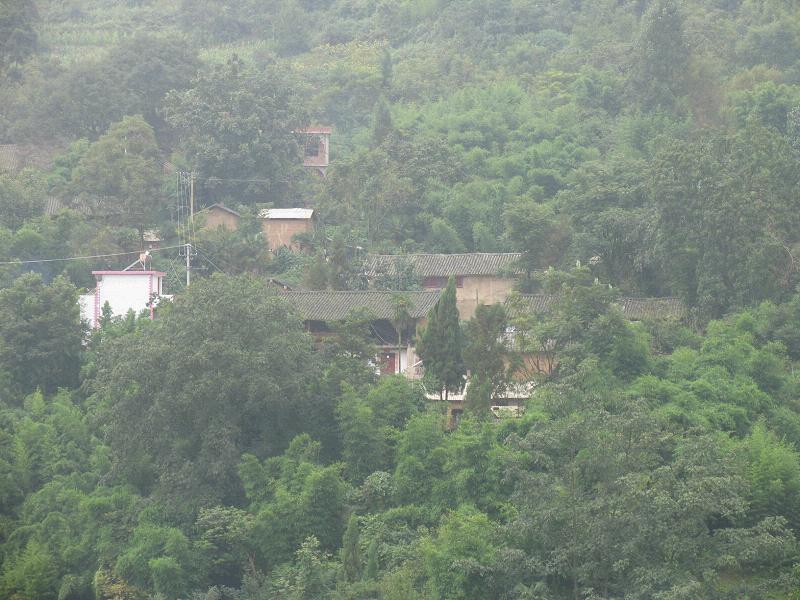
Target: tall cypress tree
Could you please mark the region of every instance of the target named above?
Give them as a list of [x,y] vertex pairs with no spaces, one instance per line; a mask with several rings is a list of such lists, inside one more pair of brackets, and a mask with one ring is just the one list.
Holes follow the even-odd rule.
[[357,515],[351,514],[343,539],[341,553],[343,567],[347,581],[352,582],[356,581],[360,578],[362,565],[359,541],[360,536]]
[[364,579],[371,581],[373,581],[377,579],[379,567],[378,564],[378,550],[377,539],[373,539],[368,547],[366,569],[365,567]]
[[422,333],[417,350],[424,363],[426,377],[431,385],[439,391],[440,398],[447,400],[451,392],[457,392],[463,389],[465,370],[463,358],[463,333],[461,329],[456,301],[456,287],[455,278],[451,276],[447,286],[439,302],[429,314],[427,327]]
[[393,124],[389,104],[384,96],[380,96],[376,104],[373,120],[372,139],[373,145],[377,147],[381,144],[393,129]]

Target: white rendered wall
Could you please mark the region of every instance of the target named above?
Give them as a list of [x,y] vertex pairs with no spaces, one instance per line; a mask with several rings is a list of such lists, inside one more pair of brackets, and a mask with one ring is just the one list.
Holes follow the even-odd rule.
[[142,310],[149,309],[147,305],[151,297],[151,293],[158,293],[160,289],[160,278],[151,274],[133,275],[129,274],[123,275],[107,275],[101,275],[98,281],[99,307],[101,311],[107,301],[110,305],[113,316],[124,316],[131,309],[138,315]]
[[93,326],[94,324],[94,313],[95,293],[91,293],[87,294],[83,294],[79,296],[80,316],[81,320],[87,322]]

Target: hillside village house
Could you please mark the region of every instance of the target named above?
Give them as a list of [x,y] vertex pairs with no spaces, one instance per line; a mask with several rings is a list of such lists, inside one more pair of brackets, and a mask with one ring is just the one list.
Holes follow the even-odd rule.
[[209,206],[198,212],[196,216],[202,218],[202,228],[209,230],[215,230],[221,227],[229,231],[236,231],[238,227],[241,216],[238,212],[220,203]]
[[159,299],[163,297],[163,280],[166,274],[159,271],[141,269],[136,270],[130,269],[119,271],[93,271],[96,281],[96,288],[89,293],[81,295],[79,299],[82,320],[87,321],[93,329],[99,328],[103,307],[108,302],[113,316],[123,316],[132,310],[137,314],[145,310],[149,311],[149,315],[152,320]]
[[425,289],[433,290],[446,288],[449,277],[454,275],[456,282],[457,306],[462,319],[467,320],[471,319],[478,305],[483,304],[489,305],[503,303],[514,288],[516,270],[515,265],[522,255],[518,253],[467,253],[463,254],[419,254],[397,255],[371,255],[367,257],[367,277],[373,279],[380,275],[392,276],[409,264]]
[[[634,322],[646,320],[680,320],[686,316],[687,310],[685,305],[681,299],[674,297],[620,297],[614,303],[628,320]],[[515,311],[524,310],[532,314],[547,313],[558,301],[558,296],[545,294],[519,294],[515,303]]]
[[[428,313],[438,303],[442,290],[396,292],[368,291],[287,291],[281,294],[295,309],[302,319],[307,330],[319,341],[333,334],[332,327],[336,322],[343,322],[353,315],[364,315],[368,317],[371,338],[378,350],[377,362],[381,374],[402,374],[413,379],[421,377],[420,362],[415,350],[415,331],[418,326],[424,326]],[[398,304],[401,300],[405,302],[409,321],[401,325],[397,322]]]
[[[279,248],[286,247],[295,250],[300,250],[300,246],[294,239],[295,235],[305,233],[313,233],[315,227],[316,215],[314,209],[300,208],[277,208],[262,210],[258,216],[261,220],[261,229],[267,241],[268,249],[273,252]],[[201,228],[208,230],[215,230],[221,227],[229,231],[237,231],[241,217],[240,213],[222,204],[214,204],[198,212],[198,217],[202,219]]]
[[[557,356],[545,350],[539,353],[532,353],[521,357],[523,361],[517,380],[510,383],[504,391],[501,397],[494,398],[490,410],[495,417],[506,416],[519,416],[524,409],[524,405],[534,391],[533,376],[547,374],[553,370],[557,363]],[[655,320],[679,321],[687,315],[685,304],[678,298],[647,298],[621,297],[615,303],[625,317],[630,321]],[[521,314],[546,314],[558,303],[558,296],[541,294],[523,294],[514,296],[513,300],[504,304],[510,319]],[[469,380],[463,391],[448,398],[447,415],[448,423],[451,428],[457,426],[460,416],[464,411],[467,392],[469,385]],[[506,345],[511,348],[515,346],[516,333],[513,327],[508,327],[505,339]]]
[[274,251],[281,247],[287,247],[293,250],[300,250],[299,244],[294,239],[295,235],[313,232],[315,224],[315,213],[314,209],[298,208],[277,208],[260,211],[259,216],[262,220],[262,231],[266,237],[269,251]]
[[[686,306],[679,298],[669,297],[654,298],[630,297],[620,297],[614,303],[626,319],[632,322],[644,321],[679,321],[685,318],[687,314]],[[541,294],[520,294],[508,299],[505,306],[510,321],[519,316],[547,314],[558,303],[559,297],[555,295]],[[529,374],[548,374],[555,368],[557,361],[555,354],[547,349],[524,356],[523,371]],[[508,326],[506,336],[506,343],[513,348],[517,333],[513,326]]]
[[[425,368],[416,352],[416,331],[425,325],[429,311],[436,306],[451,275],[455,277],[458,309],[463,320],[472,318],[479,304],[504,304],[510,317],[548,313],[559,301],[558,296],[541,294],[514,294],[515,265],[521,254],[509,253],[369,255],[366,262],[368,278],[374,283],[377,277],[398,275],[409,268],[425,289],[414,291],[301,291],[275,279],[270,281],[301,317],[307,330],[319,341],[336,334],[336,325],[354,316],[367,318],[371,340],[379,351],[374,363],[382,375],[402,374],[410,379],[421,379]],[[145,269],[145,264],[139,261],[140,270],[132,270],[136,263],[124,271],[94,271],[98,284],[93,292],[81,298],[82,316],[97,328],[103,306],[108,300],[114,315],[124,315],[130,308],[136,312],[148,309],[152,318],[156,299],[161,298],[164,273]],[[526,357],[520,380],[508,387],[502,397],[495,399],[492,414],[518,415],[532,392],[532,375],[549,373],[556,365],[556,357],[545,350]],[[297,234],[312,231],[314,210],[309,209],[268,209],[260,214],[271,249],[297,244],[292,238]],[[680,320],[686,316],[686,308],[678,298],[639,298],[623,297],[615,301],[623,315],[632,322],[647,319]],[[240,215],[223,205],[214,205],[206,209],[206,224],[235,229]],[[468,381],[463,393],[449,395],[447,410],[449,424],[454,427],[464,409]],[[515,330],[509,326],[505,342],[513,346],[515,342]],[[407,318],[403,323],[398,317],[401,302],[406,306]],[[436,394],[428,394],[430,400],[439,399]]]

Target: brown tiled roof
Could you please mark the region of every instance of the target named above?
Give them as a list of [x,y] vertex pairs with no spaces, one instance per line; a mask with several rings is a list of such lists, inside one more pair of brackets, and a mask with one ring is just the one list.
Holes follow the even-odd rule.
[[[620,309],[624,316],[631,320],[656,319],[682,319],[686,314],[686,307],[680,298],[668,297],[655,298],[619,297],[615,303]],[[524,294],[519,296],[520,307],[530,312],[537,313],[549,311],[558,300],[558,296],[542,294]]]
[[304,320],[325,321],[337,321],[346,319],[354,311],[364,311],[379,319],[392,319],[395,315],[396,298],[405,296],[410,302],[409,312],[412,318],[423,318],[437,303],[442,293],[441,291],[406,291],[402,292],[380,291],[286,291],[280,295],[288,300]]
[[496,275],[514,268],[513,264],[522,256],[518,253],[465,253],[463,254],[417,254],[395,255],[368,255],[366,262],[367,273],[371,276],[381,273],[393,274],[396,263],[407,261],[412,264],[415,272],[419,277],[425,277],[459,275]]

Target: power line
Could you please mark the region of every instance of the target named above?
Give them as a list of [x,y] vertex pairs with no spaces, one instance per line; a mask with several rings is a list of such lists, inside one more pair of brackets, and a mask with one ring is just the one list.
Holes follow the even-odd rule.
[[226,271],[214,263],[207,254],[196,245],[195,244],[194,248],[201,256],[203,258],[213,267],[217,269],[225,275],[230,275]]
[[[64,257],[60,258],[42,259],[17,260],[11,261],[4,261],[0,262],[0,265],[10,265],[27,264],[64,261],[81,260],[133,255],[141,254],[142,250],[135,250],[137,251],[132,251],[116,253],[82,256]],[[151,252],[174,249],[182,247],[178,245],[148,250]]]
[[216,182],[226,182],[249,183],[260,183],[269,184],[274,183],[274,181],[262,179],[245,179],[225,178],[221,178],[212,177],[208,178],[196,178],[195,181]]

